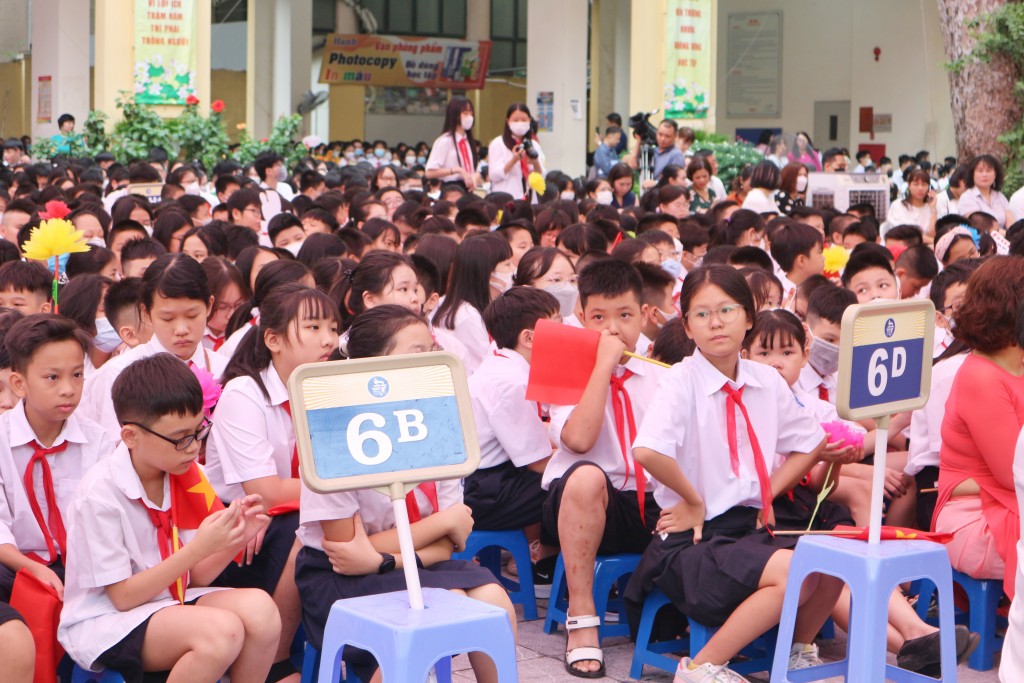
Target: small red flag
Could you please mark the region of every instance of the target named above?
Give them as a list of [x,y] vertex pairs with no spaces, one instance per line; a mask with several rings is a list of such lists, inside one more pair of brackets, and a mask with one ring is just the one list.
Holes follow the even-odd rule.
[[36,653],[33,683],[49,683],[56,680],[58,664],[65,652],[56,638],[62,604],[53,587],[41,581],[24,569],[20,569],[16,574],[9,604],[22,615],[31,632],[35,645]]
[[[881,540],[926,540],[944,544],[950,542],[953,538],[953,534],[947,533],[928,532],[910,528],[882,525],[881,530]],[[839,535],[856,540],[868,541],[869,537],[869,527],[858,527],[843,525],[837,525],[832,531]]]
[[180,530],[188,530],[197,529],[203,520],[211,513],[224,508],[224,505],[197,463],[193,462],[185,474],[170,476],[171,507],[174,526]]
[[527,400],[556,405],[574,405],[578,403],[595,367],[600,336],[599,331],[579,328],[544,319],[538,320],[534,332],[534,343],[531,356],[529,379],[526,395]]

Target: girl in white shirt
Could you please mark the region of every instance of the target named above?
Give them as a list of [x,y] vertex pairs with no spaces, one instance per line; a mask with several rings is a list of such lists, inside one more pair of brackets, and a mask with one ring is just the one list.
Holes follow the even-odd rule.
[[454,183],[463,185],[470,192],[479,185],[481,181],[476,169],[478,159],[475,149],[477,143],[472,134],[474,122],[474,109],[471,101],[463,96],[451,97],[446,113],[441,136],[434,141],[425,167],[427,179],[441,179],[443,183]]
[[[310,642],[319,649],[330,610],[335,600],[406,589],[392,505],[388,497],[370,489],[318,495],[303,484],[301,492],[301,523],[297,535],[303,546],[296,563],[296,580],[302,600],[304,629]],[[411,526],[422,586],[460,591],[508,611],[514,635],[517,617],[506,592],[489,571],[472,562],[450,559],[454,549],[463,547],[474,525],[469,508],[463,504],[459,480],[422,483],[408,495]],[[397,305],[383,305],[359,315],[350,330],[349,351],[353,358],[385,356],[425,352],[433,349],[433,340],[424,318]],[[346,647],[345,660],[363,680],[381,680],[375,659],[367,652]],[[490,659],[479,652],[468,655],[478,681],[497,682],[496,670]]]
[[[342,277],[331,289],[329,296],[339,306],[343,323],[342,327],[347,328],[357,316],[365,311],[384,304],[400,305],[417,314],[421,313],[421,303],[417,276],[410,258],[402,254],[384,251],[372,251],[366,255],[354,269],[345,272]],[[342,336],[341,345],[345,348],[347,341],[347,332]]]
[[[773,536],[760,523],[770,523],[773,497],[792,488],[812,467],[825,445],[823,429],[794,400],[791,390],[775,370],[740,358],[740,349],[756,318],[752,293],[740,273],[726,265],[697,268],[686,277],[679,302],[684,328],[698,348],[691,358],[673,367],[661,383],[634,441],[634,457],[659,483],[654,496],[663,510],[656,532],[625,592],[631,618],[638,617],[645,594],[657,585],[683,613],[703,624],[721,627],[701,651],[681,659],[675,681],[704,681],[716,675],[743,680],[728,669],[728,660],[778,622],[794,540]],[[808,580],[802,589],[789,668],[803,668],[820,662],[812,641],[840,595],[842,581],[822,575]]]
[[[491,182],[491,192],[506,192],[512,195],[514,199],[521,199],[529,195],[528,176],[533,172],[544,175],[545,171],[541,159],[541,149],[532,132],[533,119],[527,106],[522,103],[512,103],[507,110],[505,127],[501,136],[495,138],[489,145],[488,158],[489,178]],[[528,142],[536,156],[531,157],[526,147]]]
[[207,449],[206,464],[210,480],[221,500],[255,494],[261,495],[267,509],[282,506],[289,511],[273,516],[258,553],[244,565],[230,564],[212,585],[231,587],[259,587],[272,595],[282,616],[282,636],[275,661],[287,662],[291,643],[300,618],[299,598],[294,581],[294,563],[299,547],[294,535],[299,523],[297,508],[299,496],[298,463],[287,386],[292,370],[303,364],[327,360],[337,348],[340,319],[336,307],[326,294],[298,283],[280,285],[263,302],[259,324],[242,342],[223,375],[224,386]]
[[926,243],[930,244],[934,237],[937,213],[936,204],[936,194],[930,190],[930,178],[928,172],[918,169],[909,174],[907,181],[907,193],[904,199],[894,201],[889,210],[886,221],[890,226],[908,224],[917,226],[922,230]]
[[434,334],[443,348],[449,339],[454,339],[465,350],[462,359],[468,374],[472,374],[482,361],[491,343],[482,319],[482,313],[491,300],[511,288],[515,268],[512,263],[512,250],[505,239],[492,233],[471,236],[458,246],[449,278],[447,292],[433,316]]

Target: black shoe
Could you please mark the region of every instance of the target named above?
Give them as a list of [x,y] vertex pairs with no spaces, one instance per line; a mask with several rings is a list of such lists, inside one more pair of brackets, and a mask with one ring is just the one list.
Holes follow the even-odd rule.
[[[897,665],[901,668],[916,672],[931,677],[938,677],[941,673],[941,652],[940,633],[937,631],[929,635],[906,641],[897,655]],[[966,626],[958,625],[955,628],[956,659],[958,665],[966,660],[976,648],[980,638],[977,633],[970,632]]]
[[532,570],[534,586],[535,596],[541,599],[549,599],[550,597],[554,571],[557,561],[557,554],[540,560],[532,565]]

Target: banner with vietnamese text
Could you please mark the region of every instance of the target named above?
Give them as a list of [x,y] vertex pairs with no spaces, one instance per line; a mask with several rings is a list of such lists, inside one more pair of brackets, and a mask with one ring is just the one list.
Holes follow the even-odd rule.
[[666,47],[666,59],[664,73],[664,99],[662,107],[665,119],[707,119],[710,104],[712,44],[711,37],[711,0],[668,0]]
[[134,0],[135,35],[134,46],[134,94],[136,103],[156,105],[184,105],[188,96],[194,96],[196,88],[197,54],[195,43],[197,28],[196,0]]
[[329,34],[325,45],[319,82],[323,84],[342,84],[417,87],[449,89],[477,89],[483,87],[490,57],[491,45],[490,41],[469,41],[434,38],[368,35]]

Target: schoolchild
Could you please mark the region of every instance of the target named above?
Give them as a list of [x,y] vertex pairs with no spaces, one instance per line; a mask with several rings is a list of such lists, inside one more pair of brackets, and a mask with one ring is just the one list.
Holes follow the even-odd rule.
[[0,307],[13,308],[26,315],[37,313],[46,313],[51,311],[51,298],[53,275],[40,261],[10,261],[0,265]]
[[807,301],[806,322],[810,338],[808,363],[802,368],[797,386],[800,391],[811,394],[834,404],[837,390],[836,377],[839,361],[839,345],[841,333],[841,323],[845,311],[849,306],[857,303],[855,295],[847,289],[830,285],[820,287],[812,291]]
[[0,308],[0,414],[4,413],[13,408],[19,399],[10,384],[10,378],[13,371],[10,358],[6,345],[6,336],[13,325],[24,317],[22,313],[14,309]]
[[103,305],[108,320],[127,350],[148,342],[152,337],[153,332],[151,323],[144,321],[141,306],[142,278],[135,277],[123,279],[110,285],[104,294]]
[[251,300],[252,294],[239,270],[225,258],[212,255],[201,262],[213,299],[213,304],[210,311],[202,341],[203,348],[211,352],[219,351],[227,339],[226,328],[233,313],[246,301]]

